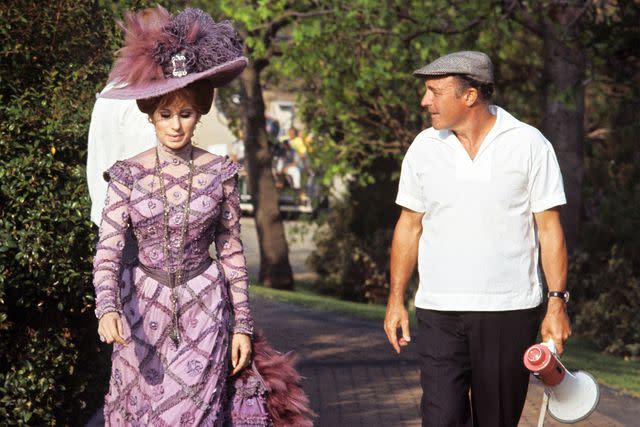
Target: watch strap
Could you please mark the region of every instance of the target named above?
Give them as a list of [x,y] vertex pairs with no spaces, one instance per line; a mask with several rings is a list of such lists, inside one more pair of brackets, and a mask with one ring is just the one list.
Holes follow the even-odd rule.
[[549,291],[547,295],[549,299],[550,298],[553,297],[557,297],[562,299],[566,302],[570,301],[569,300],[570,295],[568,291]]

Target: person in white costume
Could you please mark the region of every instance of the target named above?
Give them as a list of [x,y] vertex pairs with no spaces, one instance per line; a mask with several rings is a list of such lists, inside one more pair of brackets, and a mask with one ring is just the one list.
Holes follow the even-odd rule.
[[[103,178],[103,173],[117,161],[129,158],[156,145],[156,136],[154,126],[148,121],[148,117],[139,110],[135,100],[121,100],[98,98],[95,103],[92,113],[88,137],[88,149],[86,170],[88,187],[91,200],[91,220],[99,227],[107,190],[107,183]],[[109,83],[102,92],[109,90],[113,86]]]

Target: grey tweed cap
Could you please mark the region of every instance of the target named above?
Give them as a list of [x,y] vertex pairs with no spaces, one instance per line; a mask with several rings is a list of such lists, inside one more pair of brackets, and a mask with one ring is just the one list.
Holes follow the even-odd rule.
[[493,68],[491,60],[486,54],[476,51],[459,51],[438,58],[427,65],[415,71],[413,75],[419,78],[435,77],[454,74],[466,75],[473,79],[483,83],[494,83]]

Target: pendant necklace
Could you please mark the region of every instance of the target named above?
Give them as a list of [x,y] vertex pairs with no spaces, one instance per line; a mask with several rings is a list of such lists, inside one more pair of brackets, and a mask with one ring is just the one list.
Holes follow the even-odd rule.
[[185,243],[190,212],[190,203],[192,188],[194,167],[193,152],[193,147],[191,147],[188,178],[189,183],[187,196],[183,210],[182,223],[180,229],[180,242],[176,258],[176,267],[171,267],[171,252],[169,249],[170,242],[169,235],[169,217],[170,209],[165,187],[159,156],[159,152],[160,146],[156,150],[156,172],[159,182],[163,205],[163,253],[165,261],[169,266],[167,270],[169,281],[172,318],[172,327],[169,335],[175,346],[178,347],[180,340],[178,306],[178,287],[182,285],[184,269]]

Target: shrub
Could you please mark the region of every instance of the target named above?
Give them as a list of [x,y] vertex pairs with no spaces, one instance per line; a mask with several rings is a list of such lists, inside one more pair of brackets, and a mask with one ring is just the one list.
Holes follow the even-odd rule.
[[[389,260],[393,230],[392,225],[388,223],[397,214],[397,210],[391,207],[381,206],[386,197],[393,203],[386,188],[382,190],[373,185],[366,188],[361,188],[358,196],[334,203],[331,210],[326,217],[321,219],[321,225],[315,235],[315,249],[308,261],[310,265],[318,274],[317,290],[323,293],[334,295],[347,300],[375,303],[386,303],[389,291]],[[417,274],[408,285],[406,297],[410,298],[417,288]],[[372,211],[372,206],[379,206],[376,210]],[[380,203],[370,203],[376,200]]]
[[352,212],[348,204],[340,204],[333,207],[326,221],[316,232],[315,239],[316,248],[309,258],[308,263],[318,274],[319,278],[317,288],[320,292],[337,296],[343,299],[355,301],[365,301],[379,303],[386,302],[389,287],[388,282],[388,260],[390,248],[389,230],[377,230],[366,240],[359,239],[354,233],[347,229],[347,225]]
[[[637,149],[637,136],[640,131],[640,88],[620,75],[618,91],[612,91],[611,84],[596,86],[590,99],[595,109],[604,116],[599,120],[609,126],[604,132],[594,132],[594,137],[587,140],[585,186],[584,184],[585,214],[581,235],[581,250],[572,257],[569,284],[574,297],[570,307],[574,314],[575,331],[589,337],[605,352],[615,355],[629,357],[640,357],[640,286],[640,168],[640,154]],[[637,60],[629,59],[629,64]]]
[[3,425],[82,425],[99,405],[106,388],[109,367],[107,347],[99,344],[96,338],[97,323],[93,314],[93,293],[91,267],[95,236],[89,217],[89,199],[85,183],[86,135],[96,90],[103,86],[111,60],[115,38],[113,16],[96,1],[84,0],[48,2],[9,0],[0,5],[0,117],[0,199],[0,326],[0,415]]
[[590,338],[598,347],[610,354],[640,358],[640,331],[637,327],[640,322],[640,311],[636,308],[640,307],[640,277],[635,273],[629,260],[619,256],[615,245],[606,259],[601,260],[583,253],[574,257],[574,272],[582,273],[581,280],[576,283],[577,294],[583,297],[579,303],[575,319],[575,327],[581,334]]

